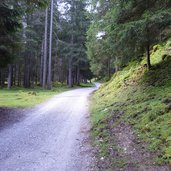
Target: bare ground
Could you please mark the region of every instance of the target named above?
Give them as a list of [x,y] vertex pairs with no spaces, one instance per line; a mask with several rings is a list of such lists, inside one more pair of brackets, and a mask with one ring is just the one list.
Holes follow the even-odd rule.
[[10,108],[3,107],[3,109],[1,106],[0,111],[0,131],[2,131],[2,130],[11,126],[14,124],[16,124],[18,122],[22,121],[25,117],[24,111],[25,111],[24,109]]
[[[96,146],[96,156],[98,156],[96,162],[97,168],[101,171],[170,171],[171,167],[167,165],[160,166],[155,163],[155,158],[157,155],[156,153],[148,152],[146,149],[146,144],[140,142],[132,130],[130,126],[125,123],[121,121],[116,125],[116,120],[117,122],[119,118],[122,113],[121,111],[119,114],[114,117],[110,117],[106,120],[102,121],[102,123],[105,123],[106,127],[104,128],[107,132],[109,136],[109,139],[107,143],[109,144],[108,149],[108,156],[100,157],[99,156],[100,149]],[[102,142],[102,144],[105,140],[106,142],[105,137],[97,137],[97,141]]]

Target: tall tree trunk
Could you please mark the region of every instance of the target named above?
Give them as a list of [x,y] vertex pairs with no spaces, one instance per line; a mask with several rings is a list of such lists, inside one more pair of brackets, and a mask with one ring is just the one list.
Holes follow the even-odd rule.
[[5,85],[5,76],[4,69],[2,68],[0,68],[1,76],[1,87],[4,87]]
[[16,62],[13,66],[13,76],[12,81],[13,79],[12,87],[13,85],[16,86]]
[[[71,50],[71,54],[69,58],[68,73],[68,84],[69,88],[73,87],[73,83],[72,72],[72,68],[73,56],[72,57],[73,53],[74,37],[74,23],[75,25],[74,21],[75,23],[74,18],[75,17],[73,13],[71,16],[71,22],[72,26],[71,29],[72,27],[71,32],[71,45],[72,49]],[[71,5],[73,9],[74,7],[74,9],[75,10],[74,6],[74,1],[71,1]],[[74,13],[76,12],[74,11]]]
[[50,31],[49,46],[49,62],[48,65],[49,63],[48,68],[48,89],[51,89],[52,87],[52,38],[53,24],[53,0],[51,0],[51,9],[50,24]]
[[146,55],[147,63],[147,67],[150,71],[151,66],[150,55],[150,48],[149,43],[146,47]]
[[25,69],[24,74],[24,86],[25,88],[29,88],[30,86],[30,55],[29,53],[27,57],[25,57],[25,65],[24,63],[25,68],[24,71]]
[[[30,84],[31,70],[31,62],[32,52],[31,50],[27,52],[24,59],[24,87],[26,88],[30,88]],[[32,14],[27,14],[26,19],[27,25],[28,27],[31,23],[32,25],[31,21],[32,23]],[[27,42],[27,47],[30,47],[31,45],[30,41]],[[30,36],[29,34],[25,36],[29,39],[31,38],[31,35]]]
[[40,86],[44,85],[43,84],[43,63],[44,53],[43,55],[44,47],[44,41],[42,41],[41,53],[40,66]]
[[77,85],[80,85],[80,68],[78,63],[77,70]]
[[43,83],[42,87],[45,88],[46,86],[46,79],[47,65],[47,37],[48,23],[48,8],[46,9],[45,20],[45,38],[44,42],[45,40],[44,45],[44,59],[43,74]]
[[70,57],[69,60],[69,69],[68,80],[68,84],[69,88],[73,87],[72,73],[72,57]]
[[116,55],[115,60],[115,72],[118,72],[119,70],[118,61],[118,57]]
[[[60,79],[60,59],[58,59],[58,41],[56,38],[56,53],[54,61],[53,72],[53,78],[52,76],[53,79],[51,80],[55,81],[59,81]],[[57,74],[58,72],[58,76]]]
[[18,63],[17,66],[17,86],[21,86],[21,80],[20,82],[21,78],[20,65],[20,63]]
[[8,89],[10,89],[12,85],[12,64],[9,64],[8,67]]

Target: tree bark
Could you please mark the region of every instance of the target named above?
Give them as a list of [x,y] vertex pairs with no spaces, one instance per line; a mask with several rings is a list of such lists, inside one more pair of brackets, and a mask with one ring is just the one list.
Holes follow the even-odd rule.
[[42,86],[45,90],[46,84],[46,79],[47,65],[47,31],[48,27],[47,29],[48,25],[47,26],[48,22],[48,8],[46,9],[45,20],[45,38],[44,42],[45,40],[44,45],[44,59],[43,74],[43,84]]
[[118,72],[119,70],[118,61],[118,57],[116,55],[115,60],[115,72]]
[[[72,56],[70,56],[70,58],[69,58],[69,74],[68,74],[68,85],[69,85],[69,88],[73,87],[73,78],[72,78]],[[71,43],[73,47],[73,43],[74,43],[74,37],[72,32],[72,36],[71,36]],[[72,53],[71,54],[72,55]],[[73,31],[72,31],[73,32]]]
[[69,69],[68,80],[68,84],[69,88],[73,87],[72,73],[72,58],[70,56],[69,61]]
[[50,24],[50,31],[49,46],[49,62],[48,65],[49,63],[48,68],[48,89],[51,89],[52,87],[52,38],[53,24],[53,0],[51,0],[51,9]]
[[12,86],[16,86],[16,62],[13,66],[13,78],[12,76],[13,83],[12,81]]
[[77,84],[79,87],[80,83],[80,68],[78,63],[77,70]]
[[25,69],[24,74],[24,86],[25,88],[29,88],[30,86],[30,55],[29,53],[27,57],[25,57],[25,65],[24,63],[25,68],[24,71]]
[[17,66],[17,86],[21,86],[21,76],[20,67],[20,63],[18,63]]
[[12,64],[9,64],[8,67],[8,89],[10,89],[12,85]]
[[44,52],[43,54],[44,48],[44,41],[42,41],[41,53],[40,66],[40,86],[44,85],[43,84],[43,64]]
[[4,87],[5,85],[5,78],[4,69],[2,68],[0,68],[1,76],[1,87]]

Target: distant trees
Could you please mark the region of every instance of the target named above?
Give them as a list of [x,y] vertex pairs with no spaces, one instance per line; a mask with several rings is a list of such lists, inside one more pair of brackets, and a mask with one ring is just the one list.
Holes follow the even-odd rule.
[[0,66],[1,68],[4,67],[13,60],[14,55],[13,54],[15,49],[17,49],[17,43],[15,40],[17,36],[15,34],[20,27],[21,29],[21,24],[19,20],[19,12],[16,10],[11,8],[7,5],[3,2],[0,3],[0,57],[1,61]]
[[[106,74],[108,70],[117,70],[124,65],[129,61],[143,55],[146,51],[147,61],[147,66],[150,70],[151,66],[150,57],[150,51],[152,46],[157,43],[165,40],[168,34],[165,30],[171,25],[171,1],[169,0],[164,1],[156,0],[129,0],[125,1],[121,0],[112,1],[98,0],[92,0],[93,8],[96,12],[92,12],[91,18],[93,18],[93,22],[88,32],[87,41],[88,55],[91,61],[91,67],[95,73],[103,76],[104,72],[101,71],[105,70]],[[106,33],[99,38],[100,33]],[[109,62],[111,64],[109,67]]]
[[[49,0],[40,0],[22,1],[24,0],[10,1],[5,0],[0,3],[0,55],[1,59],[0,64],[0,74],[1,86],[5,86],[7,80],[9,89],[12,86],[23,86],[27,88],[37,86],[42,86],[40,87],[51,89],[53,82],[57,81],[66,83],[71,87],[75,84],[85,81],[88,79],[92,78],[92,74],[89,69],[89,62],[87,58],[85,45],[86,37],[86,32],[88,28],[89,22],[86,17],[86,2],[79,0],[70,1],[68,0],[61,0],[55,1],[51,0],[49,5]],[[85,74],[86,72],[90,74]]]
[[15,86],[33,87],[38,85],[44,88],[52,89],[52,82],[58,81],[63,83],[67,83],[70,88],[75,84],[79,85],[81,82],[85,82],[92,77],[92,72],[98,77],[105,77],[110,78],[111,74],[119,69],[131,60],[143,56],[146,52],[147,60],[147,66],[150,70],[151,65],[150,58],[150,51],[152,46],[157,43],[166,40],[169,34],[167,30],[171,24],[171,1],[167,0],[163,1],[159,0],[118,0],[114,1],[110,0],[93,0],[89,1],[85,0],[60,0],[56,1],[42,0],[32,0],[28,1],[18,0],[3,0],[0,4],[0,85],[4,86],[8,83],[8,88]]
[[[79,85],[80,81],[86,81],[86,79],[91,78],[92,78],[92,74],[89,68],[84,66],[89,66],[89,62],[87,58],[86,51],[85,43],[86,39],[86,33],[90,22],[87,18],[86,13],[86,1],[84,0],[77,0],[69,1],[71,0],[66,0],[65,2],[68,7],[63,14],[63,15],[60,19],[60,23],[63,29],[64,30],[60,30],[59,40],[58,44],[60,48],[59,51],[60,52],[59,56],[63,56],[63,59],[67,62],[65,66],[67,70],[67,80],[69,87],[72,87],[74,83],[75,84]],[[84,71],[85,72],[89,73],[89,75],[84,75]]]
[[[121,36],[123,36],[123,41],[119,44],[123,44],[124,42],[128,44],[127,48],[129,48],[135,52],[136,52],[135,55],[141,54],[145,52],[146,52],[147,60],[147,66],[149,70],[151,68],[150,55],[150,49],[154,44],[164,40],[164,37],[161,37],[162,33],[163,33],[164,29],[171,25],[171,1],[164,1],[156,0],[158,1],[151,0],[141,1],[143,0],[138,1],[128,0],[130,1],[126,3],[121,1],[120,5],[117,7],[120,9],[117,14],[116,24],[117,24],[120,29],[123,28],[120,32]],[[135,47],[133,48],[129,47],[131,46]]]

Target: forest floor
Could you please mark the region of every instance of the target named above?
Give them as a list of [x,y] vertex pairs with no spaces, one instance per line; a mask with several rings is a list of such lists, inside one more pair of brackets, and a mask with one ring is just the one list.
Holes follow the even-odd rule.
[[7,128],[13,125],[13,124],[21,122],[25,117],[25,109],[13,108],[5,107],[1,108],[3,107],[0,107],[0,131],[2,131],[2,130]]
[[[155,159],[157,156],[156,152],[151,152],[147,150],[147,144],[140,141],[131,126],[124,122],[119,122],[119,118],[122,117],[123,113],[121,112],[116,114],[115,112],[115,117],[110,117],[100,122],[101,126],[101,134],[97,136],[96,136],[94,153],[96,157],[96,163],[95,165],[98,169],[98,171],[169,171],[171,170],[171,166],[167,164],[159,165],[156,163]],[[116,125],[117,122],[117,127]]]
[[88,103],[89,95],[97,88],[92,87],[90,88],[81,88],[65,92],[55,96],[52,98],[32,108],[23,109],[1,108],[0,115],[0,135],[1,139],[0,144],[0,171],[34,170],[45,171],[45,170],[50,171],[97,171],[96,166],[94,166],[94,157],[93,150],[90,143],[90,125],[88,107],[89,101]]
[[[165,44],[155,46],[151,52],[151,57],[152,67],[150,71],[146,68],[145,62],[146,64],[145,58],[140,61],[134,61],[130,63],[122,70],[113,75],[113,76],[109,82],[103,84],[99,90],[92,96],[91,115],[92,127],[91,131],[94,141],[94,145],[97,150],[96,154],[97,156],[97,165],[102,171],[106,170],[143,171],[164,171],[171,170],[171,58],[169,49],[171,46],[171,41],[169,41]],[[166,59],[162,57],[166,55]]]
[[[96,86],[92,83],[81,83],[80,86],[75,86],[72,88],[68,88],[67,85],[59,83],[60,82],[55,82],[53,86],[52,90],[43,89],[39,87],[31,88],[13,87],[11,89],[3,88],[0,89],[0,107],[1,107],[5,108],[3,110],[7,109],[7,107],[10,108],[25,108],[32,107],[36,105],[41,103],[46,100],[57,94],[77,88],[95,87],[93,86]],[[8,112],[9,108],[7,111]]]
[[39,104],[51,97],[59,93],[69,90],[66,86],[60,86],[62,87],[58,87],[51,89],[53,90],[44,90],[38,87],[33,89],[27,89],[19,87],[8,89],[6,88],[0,89],[0,107],[4,107],[19,108],[23,108],[35,106],[37,104]]

